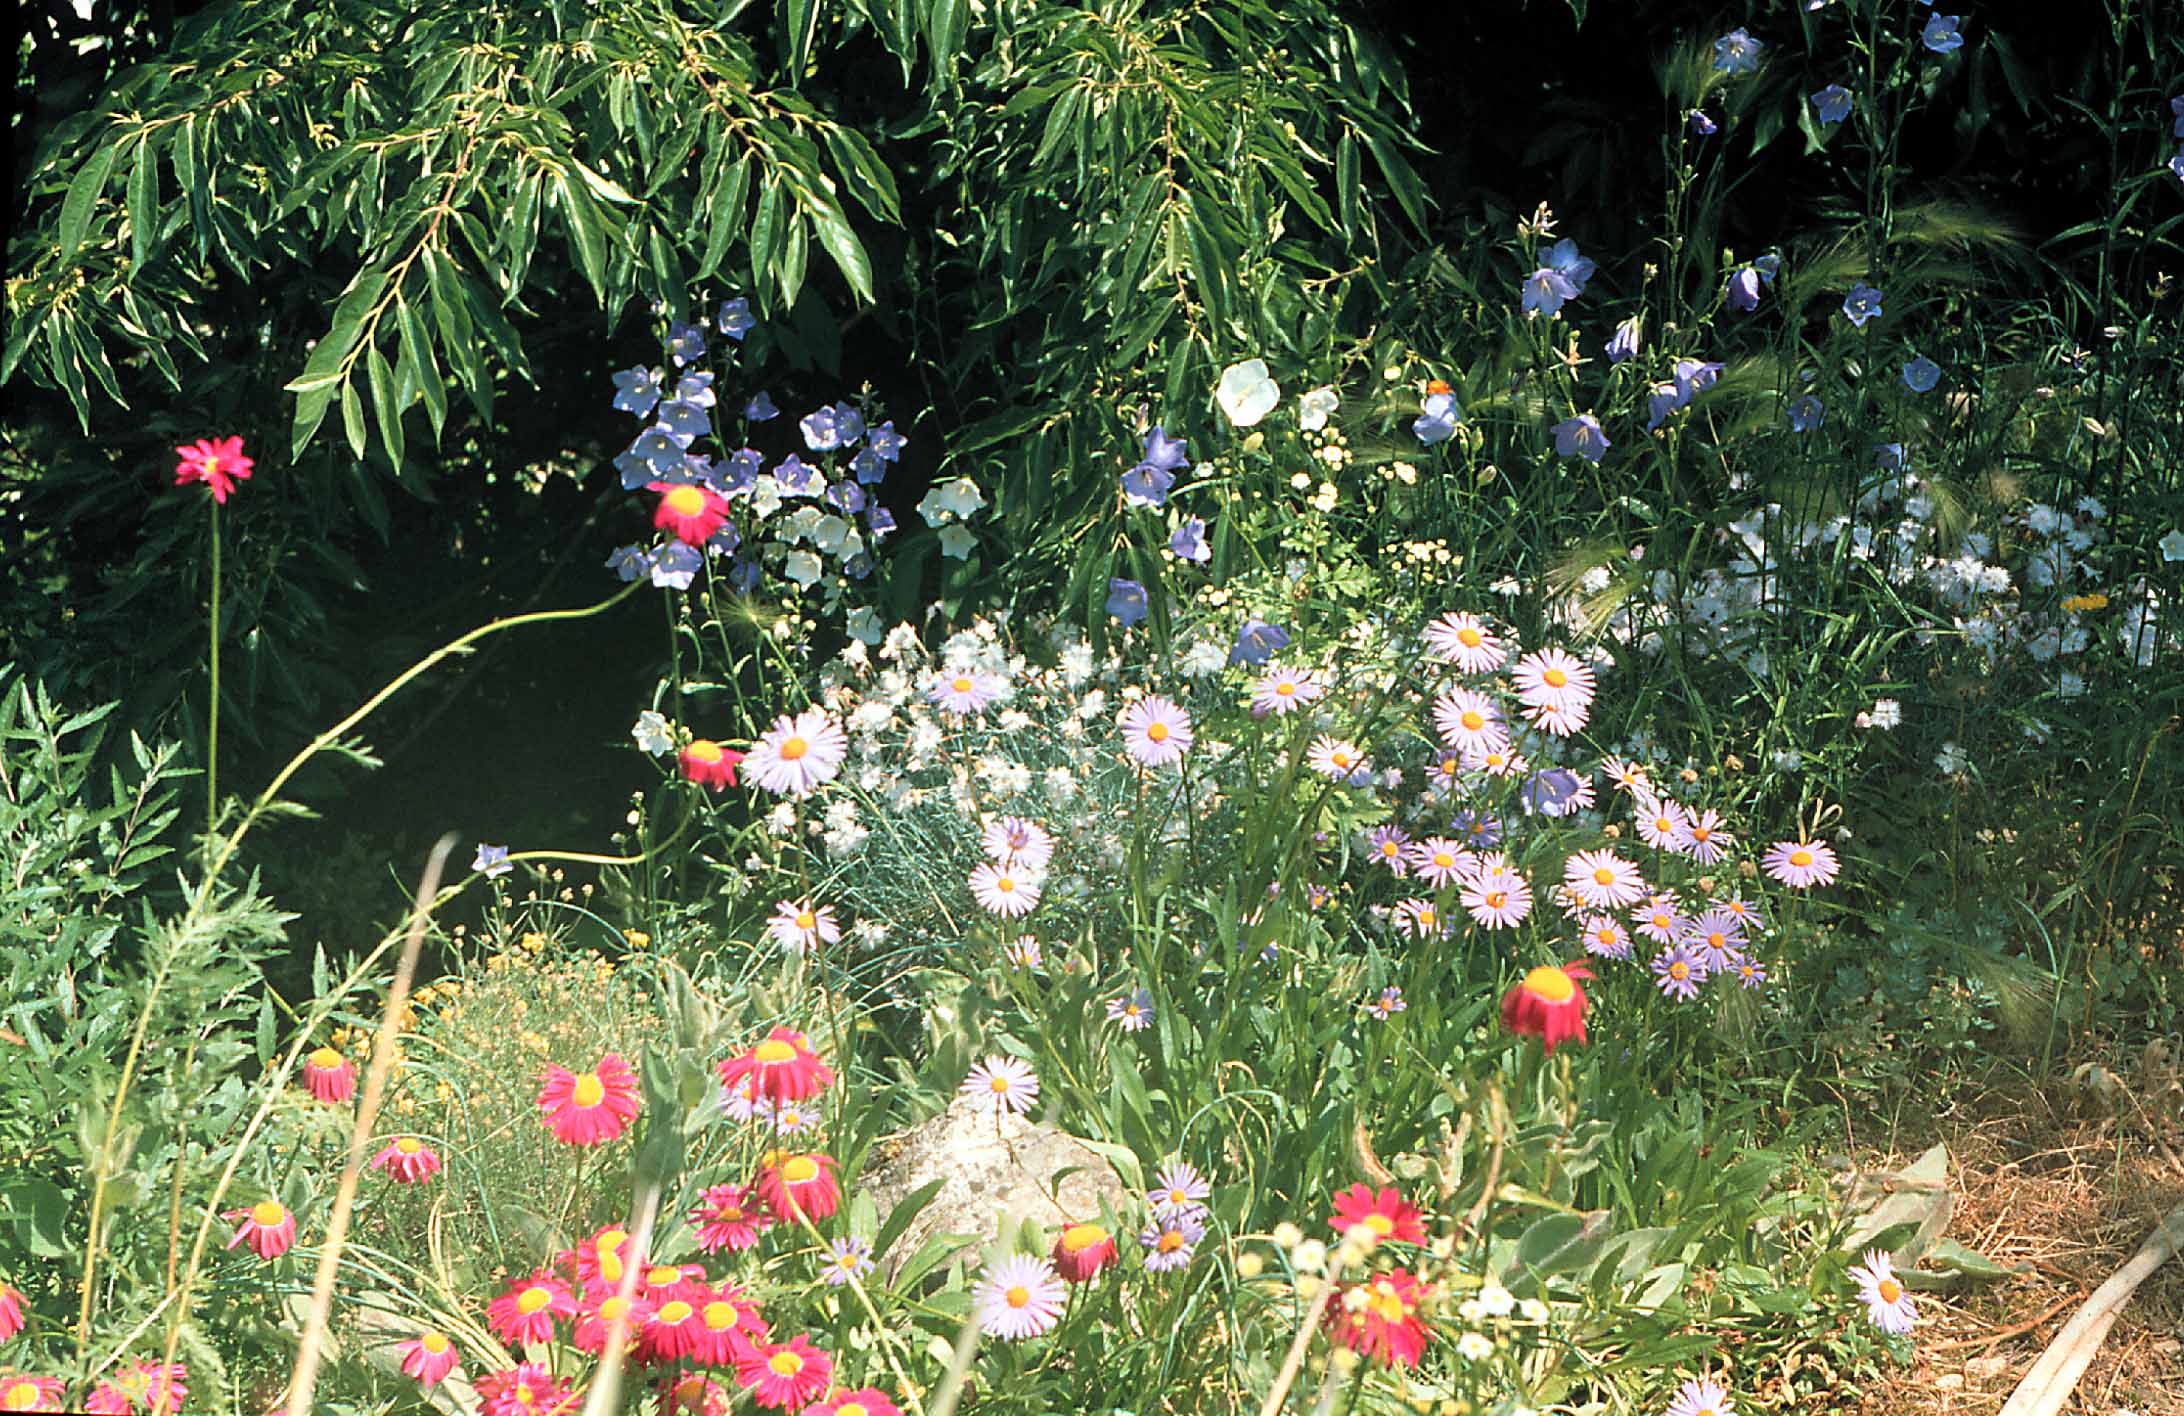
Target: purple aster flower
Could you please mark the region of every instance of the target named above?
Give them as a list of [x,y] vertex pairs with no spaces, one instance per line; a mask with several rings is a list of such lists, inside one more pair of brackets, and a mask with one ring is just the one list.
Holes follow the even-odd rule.
[[1941,376],[1941,367],[1925,355],[1917,355],[1902,367],[1902,378],[1907,387],[1915,394],[1925,394],[1937,386]]
[[756,322],[751,312],[748,298],[739,297],[724,302],[719,309],[717,319],[718,327],[723,334],[740,342]]
[[1366,1005],[1368,1012],[1379,1021],[1386,1021],[1396,1013],[1407,1011],[1407,1002],[1403,999],[1401,986],[1391,985],[1383,989],[1377,999]]
[[888,509],[875,502],[867,506],[865,514],[868,527],[876,544],[897,528],[896,519]]
[[1211,560],[1212,552],[1206,540],[1206,524],[1202,518],[1190,517],[1185,520],[1170,537],[1169,548],[1179,558],[1199,564],[1206,564]]
[[1579,414],[1556,425],[1552,430],[1555,437],[1557,454],[1564,457],[1579,456],[1592,463],[1598,464],[1611,444],[1595,417],[1589,414]]
[[634,367],[614,373],[612,378],[618,390],[613,400],[613,407],[642,417],[649,414],[661,396],[664,374],[659,368]]
[[1841,85],[1832,84],[1815,92],[1810,98],[1817,121],[1824,126],[1838,124],[1845,120],[1851,111],[1853,103],[1853,94]]
[[899,460],[900,454],[907,441],[905,436],[897,432],[891,419],[869,430],[866,435],[868,447],[881,461],[893,463]]
[[668,335],[667,348],[673,363],[679,368],[686,364],[704,357],[706,352],[705,334],[701,326],[680,321],[672,321]]
[[614,571],[620,580],[626,583],[634,581],[649,570],[650,553],[647,548],[632,544],[619,547],[611,553],[605,563],[606,568]]
[[1927,49],[1938,54],[1949,54],[1960,48],[1965,41],[1960,31],[1961,16],[1935,14],[1928,18],[1921,35],[1922,42]]
[[1106,602],[1106,612],[1127,628],[1145,620],[1149,609],[1148,596],[1142,584],[1125,578],[1111,578],[1109,595]]
[[1787,410],[1788,420],[1793,431],[1801,433],[1810,431],[1820,426],[1825,412],[1824,403],[1814,395],[1806,394],[1789,403]]
[[1760,301],[1761,287],[1761,277],[1755,267],[1745,266],[1732,273],[1729,279],[1727,291],[1728,304],[1740,311],[1750,312],[1756,309]]
[[684,447],[709,432],[710,420],[704,407],[678,397],[662,402],[658,408],[659,424]]
[[802,462],[798,455],[792,454],[774,468],[773,475],[785,496],[807,496],[816,494],[817,484],[821,479],[816,469]]
[[1618,324],[1606,347],[1606,354],[1611,364],[1618,364],[1639,353],[1641,342],[1642,316],[1634,316]]
[[1394,876],[1403,877],[1409,873],[1408,850],[1412,839],[1400,827],[1393,825],[1380,825],[1367,833],[1365,843],[1366,851],[1371,859],[1389,869]]
[[1882,313],[1882,291],[1861,282],[1855,285],[1843,302],[1842,311],[1854,326],[1861,327],[1870,319]]
[[779,416],[780,411],[770,398],[770,394],[766,390],[761,390],[748,400],[744,408],[744,416],[748,421],[757,422],[769,421]]
[[1453,395],[1449,393],[1435,392],[1427,395],[1422,404],[1423,413],[1412,423],[1412,430],[1424,446],[1431,446],[1450,439],[1461,414]]
[[1689,115],[1689,127],[1694,134],[1700,137],[1709,137],[1719,132],[1718,124],[1701,109],[1692,109]]
[[1664,995],[1682,1001],[1688,1001],[1696,996],[1706,976],[1704,962],[1689,948],[1678,944],[1655,956],[1649,965]]
[[1162,506],[1175,481],[1174,473],[1151,462],[1141,462],[1121,476],[1120,486],[1127,504],[1135,507],[1156,508]]
[[1140,988],[1106,1003],[1106,1016],[1124,1031],[1132,1032],[1144,1030],[1150,1026],[1156,1014],[1153,997],[1149,990]]
[[1715,41],[1714,69],[1733,75],[1754,73],[1759,67],[1759,57],[1765,46],[1741,27],[1722,36]]
[[1157,1172],[1153,1185],[1147,1196],[1147,1202],[1155,1218],[1162,1219],[1178,1216],[1204,1217],[1208,1211],[1205,1203],[1211,1196],[1211,1182],[1189,1162],[1175,1161]]
[[1166,1272],[1180,1269],[1188,1265],[1194,1255],[1196,1243],[1203,1238],[1206,1228],[1202,1211],[1177,1213],[1157,1220],[1140,1232],[1138,1239],[1145,1252],[1143,1266],[1149,1272]]
[[1485,849],[1501,844],[1503,834],[1498,818],[1475,810],[1467,809],[1456,813],[1451,825],[1451,833],[1470,849]]
[[808,449],[818,452],[832,451],[844,445],[836,410],[832,407],[821,407],[800,420],[799,426]]
[[867,503],[867,494],[856,482],[846,480],[830,484],[825,491],[823,499],[829,504],[848,514],[854,514],[862,510]]
[[677,540],[668,542],[653,554],[649,567],[652,582],[655,587],[688,590],[695,574],[703,565],[703,557],[696,548]]
[[1247,617],[1240,629],[1237,640],[1230,653],[1228,662],[1232,665],[1245,664],[1256,667],[1265,665],[1272,657],[1290,644],[1292,636],[1282,627]]

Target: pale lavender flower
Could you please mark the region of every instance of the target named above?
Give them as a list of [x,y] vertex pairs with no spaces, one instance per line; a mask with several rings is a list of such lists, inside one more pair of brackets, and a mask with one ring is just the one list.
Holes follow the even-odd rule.
[[1106,1016],[1126,1032],[1141,1031],[1151,1026],[1156,1014],[1153,997],[1149,990],[1141,988],[1109,1001],[1106,1006]]
[[1689,948],[1678,944],[1655,956],[1650,966],[1664,995],[1683,1002],[1695,998],[1706,976],[1704,962]]

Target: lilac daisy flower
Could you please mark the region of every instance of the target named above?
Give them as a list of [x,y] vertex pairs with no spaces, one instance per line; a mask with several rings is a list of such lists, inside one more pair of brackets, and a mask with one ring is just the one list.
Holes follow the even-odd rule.
[[1152,995],[1149,990],[1140,988],[1108,1002],[1106,1006],[1106,1016],[1126,1032],[1142,1031],[1151,1026],[1156,1014]]
[[1688,817],[1681,849],[1701,865],[1712,865],[1723,859],[1734,839],[1716,810],[1709,808]]
[[1473,849],[1485,849],[1501,844],[1502,829],[1497,818],[1479,811],[1467,809],[1457,813],[1452,822],[1451,831]]
[[1916,1305],[1894,1273],[1891,1260],[1885,1252],[1872,1250],[1865,1253],[1863,1265],[1850,1267],[1847,1275],[1859,1286],[1859,1299],[1867,1305],[1869,1319],[1884,1331],[1896,1336],[1908,1333],[1917,1322]]
[[1139,1243],[1145,1251],[1143,1266],[1149,1272],[1170,1272],[1187,1266],[1194,1255],[1196,1243],[1203,1238],[1207,1226],[1200,1212],[1175,1214],[1158,1219],[1139,1233]]
[[1409,864],[1425,882],[1438,889],[1457,883],[1476,867],[1476,857],[1458,842],[1450,838],[1436,836],[1427,838],[1412,845],[1409,851]]
[[1142,767],[1160,767],[1178,764],[1194,741],[1191,720],[1187,711],[1169,700],[1155,695],[1150,695],[1125,707],[1118,718],[1118,726],[1124,737],[1126,752]]
[[1256,716],[1288,714],[1321,698],[1326,691],[1309,670],[1277,666],[1270,671],[1253,686],[1252,712]]
[[1710,909],[1686,923],[1680,942],[1703,961],[1708,976],[1725,972],[1743,957],[1741,946],[1744,941],[1742,923],[1733,916],[1719,909]]
[[1833,849],[1824,843],[1808,841],[1785,841],[1774,844],[1762,859],[1761,867],[1769,876],[1795,890],[1831,883],[1840,871],[1839,861]]
[[1027,934],[1019,937],[1003,947],[1003,956],[1006,961],[1017,967],[1032,969],[1039,967],[1042,961],[1042,948],[1036,937]]
[[1676,945],[1664,951],[1652,960],[1650,966],[1664,995],[1683,1002],[1695,998],[1705,977],[1704,964],[1687,947]]
[[1398,825],[1381,825],[1367,833],[1366,850],[1375,862],[1387,867],[1396,878],[1404,878],[1409,872],[1407,849],[1411,842],[1410,837]]
[[790,953],[801,957],[820,945],[832,945],[839,942],[842,933],[830,906],[814,906],[810,900],[781,900],[768,924],[769,936]]
[[1210,1181],[1188,1162],[1176,1161],[1156,1172],[1155,1181],[1146,1198],[1156,1220],[1179,1216],[1203,1216],[1206,1212],[1206,1201],[1210,1199],[1211,1189]]
[[848,1236],[829,1241],[822,1279],[829,1286],[841,1287],[847,1285],[853,1278],[861,1281],[875,1269],[869,1242],[856,1236]]
[[1034,873],[1043,872],[1051,861],[1054,850],[1053,836],[1037,823],[1020,817],[1001,817],[988,825],[982,833],[981,845],[988,857],[996,863]]
[[1042,1257],[1012,1254],[986,1269],[973,1292],[974,1310],[984,1335],[1006,1341],[1019,1341],[1051,1332],[1058,1323],[1067,1299],[1066,1289],[1052,1264]]
[[1403,998],[1400,986],[1390,985],[1384,989],[1374,1001],[1366,1005],[1367,1011],[1377,1020],[1386,1021],[1396,1013],[1406,1011],[1408,1005]]
[[1731,968],[1731,972],[1740,979],[1742,987],[1748,990],[1760,988],[1768,978],[1766,970],[1760,963],[1748,955],[1739,959]]
[[1370,764],[1364,753],[1352,742],[1322,733],[1307,751],[1307,763],[1315,771],[1333,780],[1351,785],[1364,785],[1370,781]]
[[1436,656],[1455,665],[1463,673],[1486,673],[1500,669],[1507,661],[1508,651],[1479,617],[1466,613],[1451,612],[1443,615],[1426,627],[1423,637],[1426,649]]
[[1041,892],[1040,882],[1033,874],[1013,866],[987,862],[975,868],[969,878],[969,887],[980,905],[991,913],[1003,918],[1015,918],[1027,914],[1037,906]]
[[1681,912],[1679,903],[1672,894],[1660,893],[1649,898],[1634,910],[1638,933],[1655,942],[1673,945],[1682,935],[1687,919]]
[[956,717],[967,717],[981,712],[999,698],[1005,687],[1005,682],[994,674],[972,671],[937,674],[927,691],[927,700],[946,713]]
[[811,708],[793,718],[784,715],[754,744],[742,769],[766,791],[803,798],[837,775],[849,749],[846,732],[823,709]]
[[977,1109],[990,1113],[997,1120],[1003,1114],[1025,1116],[1037,1102],[1040,1088],[1036,1074],[1027,1063],[1014,1057],[991,1056],[973,1066],[958,1090]]
[[1633,951],[1631,939],[1621,922],[1610,916],[1596,915],[1585,918],[1582,927],[1583,944],[1587,952],[1596,956],[1621,960],[1630,959]]
[[1694,1379],[1685,1381],[1663,1416],[1735,1416],[1734,1405],[1726,1388],[1710,1380]]

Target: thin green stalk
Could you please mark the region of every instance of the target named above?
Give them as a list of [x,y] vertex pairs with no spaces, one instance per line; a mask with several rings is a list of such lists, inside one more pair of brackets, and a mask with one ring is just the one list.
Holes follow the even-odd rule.
[[220,699],[220,605],[221,569],[220,503],[216,499],[210,503],[211,525],[211,575],[209,629],[209,670],[210,676],[206,762],[206,824],[207,851],[216,829],[217,813],[217,764]]

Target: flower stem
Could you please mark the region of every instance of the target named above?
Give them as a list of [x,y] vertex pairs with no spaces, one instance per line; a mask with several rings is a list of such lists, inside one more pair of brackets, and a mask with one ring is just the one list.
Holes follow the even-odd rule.
[[220,602],[221,568],[220,505],[216,500],[210,504],[211,524],[211,570],[209,632],[209,689],[206,773],[207,850],[211,849],[211,841],[216,831],[217,811],[217,754],[220,701]]

